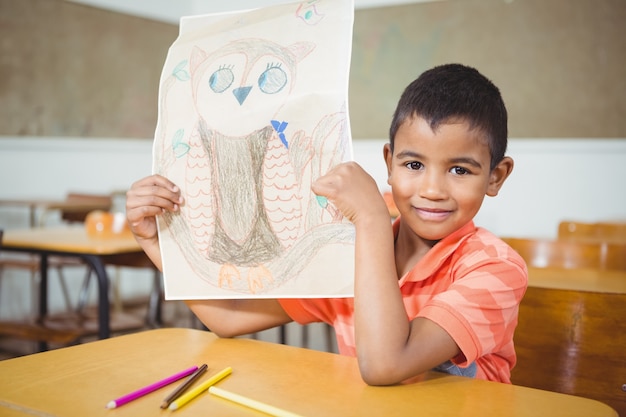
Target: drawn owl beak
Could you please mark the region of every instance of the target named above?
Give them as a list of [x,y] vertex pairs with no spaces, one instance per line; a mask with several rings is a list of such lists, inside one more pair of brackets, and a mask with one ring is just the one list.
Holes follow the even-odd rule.
[[233,89],[233,93],[235,96],[241,106],[249,94],[252,88],[253,87],[247,86],[243,87],[241,87]]

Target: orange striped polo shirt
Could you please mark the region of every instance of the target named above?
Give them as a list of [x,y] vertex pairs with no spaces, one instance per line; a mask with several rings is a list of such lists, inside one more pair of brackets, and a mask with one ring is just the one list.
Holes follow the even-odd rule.
[[[435,322],[449,333],[463,353],[451,361],[461,368],[476,364],[476,378],[510,383],[510,371],[517,361],[512,338],[517,322],[519,304],[527,288],[527,269],[524,260],[509,246],[487,230],[476,226],[471,222],[440,241],[417,263],[413,269],[398,281],[409,320],[422,316]],[[340,354],[356,356],[354,329],[353,298],[316,299],[283,299],[279,300],[286,313],[298,323],[326,322],[334,327]],[[394,233],[398,230],[399,218],[394,224]]]

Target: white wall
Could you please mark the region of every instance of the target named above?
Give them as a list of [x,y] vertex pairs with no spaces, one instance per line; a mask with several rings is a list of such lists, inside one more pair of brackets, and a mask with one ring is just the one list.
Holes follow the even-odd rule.
[[501,236],[556,237],[558,223],[565,219],[586,221],[617,220],[626,221],[626,187],[623,181],[623,164],[626,159],[626,140],[620,139],[574,139],[570,140],[558,139],[511,140],[508,153],[515,159],[515,170],[498,196],[486,200],[476,221]]
[[[508,154],[515,159],[515,169],[498,197],[486,199],[476,222],[497,234],[512,236],[555,237],[558,223],[562,218],[590,221],[616,219],[626,220],[626,188],[623,183],[623,164],[626,159],[626,139],[511,139]],[[63,198],[68,191],[100,192],[105,193],[118,190],[126,190],[134,181],[151,173],[151,141],[146,139],[116,139],[0,137],[0,199],[21,198]],[[28,276],[7,270],[0,284],[0,318],[19,316],[28,313],[32,307]],[[360,140],[353,143],[355,159],[375,177],[382,191],[387,189],[385,168],[382,158],[382,147],[386,140]],[[128,296],[150,293],[151,274],[128,269],[121,271],[119,281],[122,294]],[[0,228],[8,229],[28,226],[28,216],[24,209],[0,206]],[[52,310],[63,307],[57,281],[53,278],[50,284]],[[71,287],[78,287],[82,273],[72,277]]]
[[[501,235],[548,237],[555,236],[557,223],[564,218],[584,220],[626,219],[626,186],[622,184],[623,164],[626,159],[626,139],[511,139],[508,154],[515,159],[515,169],[498,197],[486,199],[476,222]],[[151,173],[151,141],[146,139],[86,139],[82,138],[0,137],[0,199],[15,198],[63,198],[68,191],[107,192],[126,189],[136,180]],[[357,140],[353,143],[355,159],[376,179],[382,190],[387,189],[386,173],[382,157],[383,139],[371,140]],[[0,206],[0,227],[9,228],[27,226],[25,213]]]

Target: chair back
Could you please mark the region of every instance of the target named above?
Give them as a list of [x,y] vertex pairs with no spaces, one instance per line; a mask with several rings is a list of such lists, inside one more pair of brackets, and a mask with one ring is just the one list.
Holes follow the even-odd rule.
[[542,268],[546,267],[573,268],[587,268],[607,270],[619,270],[626,271],[626,244],[607,242],[600,242],[565,240],[558,240],[527,238],[513,238],[505,237],[502,239],[523,257],[529,267]]
[[592,241],[602,241],[626,244],[626,222],[605,222],[589,223],[573,221],[561,221],[558,227],[558,239],[563,240]]
[[590,398],[604,402],[618,411],[619,415],[626,416],[626,392],[623,387],[626,382],[626,300],[626,294],[622,294],[529,287],[520,305],[519,320],[515,333],[514,340],[518,361],[512,372],[511,379],[513,384]]

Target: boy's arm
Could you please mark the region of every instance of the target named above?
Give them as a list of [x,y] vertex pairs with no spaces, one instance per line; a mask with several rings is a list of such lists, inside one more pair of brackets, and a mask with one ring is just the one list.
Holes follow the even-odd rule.
[[355,226],[356,232],[355,259],[355,297],[354,302],[356,349],[362,377],[368,384],[377,385],[394,384],[433,368],[457,355],[460,350],[447,332],[430,320],[419,317],[409,322],[399,287],[394,251],[394,238],[388,210],[374,180],[354,162],[340,165],[313,184],[313,191],[328,198]]
[[[162,271],[162,261],[157,231],[156,216],[166,211],[177,212],[183,202],[179,188],[166,178],[159,175],[151,175],[134,183],[126,194],[126,212],[128,224],[137,241],[148,256],[158,269]],[[210,330],[221,336],[230,337],[259,331],[289,322],[290,318],[282,308],[277,300],[267,299],[257,300],[253,298],[243,300],[190,300],[186,302],[189,307]]]
[[227,300],[186,300],[185,303],[207,328],[221,337],[232,337],[257,332],[288,323],[292,321],[276,299],[231,299]]
[[444,329],[428,319],[418,317],[409,322],[399,287],[395,264],[393,235],[388,220],[381,222],[373,218],[362,222],[356,227],[355,302],[355,323],[357,354],[362,377],[370,385],[385,385],[397,383],[431,369],[457,355],[461,351],[456,343]]

